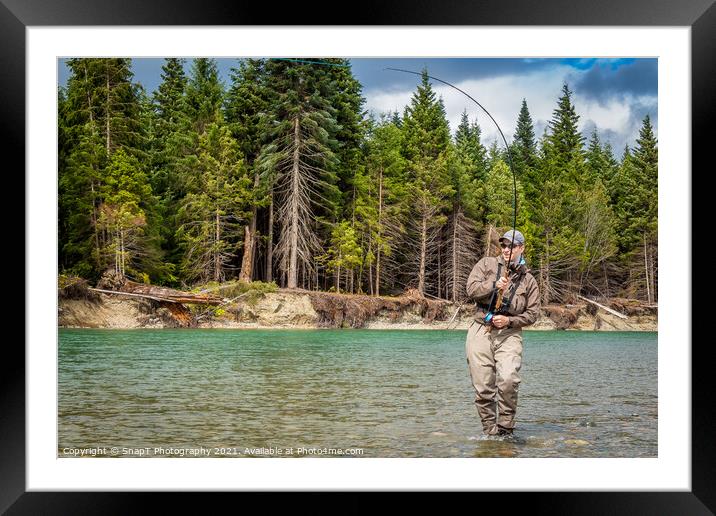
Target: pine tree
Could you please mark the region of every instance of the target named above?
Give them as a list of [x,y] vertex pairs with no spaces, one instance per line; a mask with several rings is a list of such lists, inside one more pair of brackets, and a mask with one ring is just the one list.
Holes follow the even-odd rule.
[[315,225],[316,211],[320,206],[330,216],[338,208],[333,201],[338,197],[335,172],[336,158],[332,149],[337,145],[330,136],[336,133],[336,112],[327,99],[326,85],[314,65],[280,60],[272,60],[267,63],[268,82],[272,88],[271,111],[266,115],[273,122],[268,128],[266,135],[268,144],[263,147],[259,160],[262,173],[276,197],[280,232],[276,250],[284,284],[289,288],[297,288],[299,283],[299,267],[306,272],[301,279],[304,284],[315,275],[314,257],[322,250]]
[[107,156],[116,149],[121,147],[131,153],[141,145],[141,137],[139,119],[139,105],[137,95],[137,85],[132,82],[131,59],[123,58],[100,58],[96,59],[69,59],[68,66],[82,88],[72,98],[79,116],[77,122],[88,122],[96,124],[103,139]]
[[179,229],[179,235],[185,249],[182,270],[184,278],[190,281],[205,283],[209,281],[222,282],[228,278],[233,268],[232,263],[240,236],[240,224],[248,218],[250,180],[247,175],[239,147],[220,117],[217,122],[207,125],[199,138],[198,165],[194,188],[182,201],[180,216],[183,223]]
[[524,194],[521,182],[517,180],[517,200],[515,198],[512,172],[504,161],[498,160],[488,173],[483,187],[485,191],[484,197],[487,201],[487,222],[494,227],[507,230],[513,226],[514,218],[514,204],[516,200],[518,206],[516,227],[524,226],[526,214],[524,209],[520,209],[524,204]]
[[324,65],[314,65],[314,72],[326,77],[320,81],[326,83],[327,101],[335,108],[336,132],[331,135],[336,142],[335,152],[337,161],[336,174],[338,179],[337,188],[344,194],[340,202],[343,208],[343,217],[347,219],[354,219],[356,191],[352,180],[356,170],[360,167],[363,158],[361,149],[361,145],[365,137],[366,128],[363,119],[363,107],[366,99],[362,96],[362,84],[353,76],[349,59],[323,59]]
[[442,99],[437,99],[430,83],[427,70],[423,70],[421,83],[412,97],[410,105],[406,107],[403,119],[403,152],[408,164],[408,183],[410,191],[409,198],[413,204],[414,216],[411,220],[411,234],[407,243],[408,259],[414,265],[417,272],[417,288],[421,295],[426,292],[426,279],[434,271],[432,267],[439,251],[439,229],[447,221],[443,212],[447,206],[452,190],[449,180],[448,169],[448,148],[450,144],[450,134]]
[[122,149],[117,149],[112,155],[107,167],[101,193],[103,199],[99,209],[98,227],[106,235],[102,252],[103,263],[112,265],[115,273],[121,276],[127,275],[140,276],[142,271],[141,260],[149,255],[149,249],[145,238],[147,222],[147,213],[145,209],[152,197],[151,187],[146,174],[137,158],[128,154]]
[[550,157],[555,162],[557,169],[566,174],[565,181],[581,182],[582,176],[570,177],[570,166],[572,174],[581,174],[582,170],[576,170],[584,161],[583,152],[583,142],[584,138],[578,130],[579,117],[571,100],[572,94],[565,82],[562,89],[562,95],[559,99],[557,108],[553,111],[553,116],[549,123],[550,133],[546,142],[545,150]]
[[187,78],[184,72],[184,59],[168,58],[162,67],[161,77],[162,81],[153,96],[153,100],[155,116],[153,160],[154,173],[152,182],[155,192],[163,196],[173,197],[173,186],[176,180],[170,172],[170,165],[174,156],[169,142],[174,134],[184,131],[188,128],[187,106],[185,102],[185,94],[187,82]]
[[644,279],[647,301],[651,303],[657,299],[656,287],[657,283],[658,231],[657,225],[658,209],[658,156],[657,141],[652,128],[650,117],[646,115],[643,121],[633,154],[633,163],[636,173],[638,198],[640,210],[633,214],[636,224],[641,226]]
[[658,206],[657,202],[658,198],[656,194],[658,185],[658,156],[657,141],[654,135],[649,115],[645,115],[633,155],[633,162],[638,171],[638,177],[641,184],[641,195],[648,204],[645,215],[647,222],[647,231],[654,234],[656,230],[656,221],[658,210]]
[[192,121],[194,130],[199,134],[203,134],[205,126],[216,121],[216,113],[220,111],[223,103],[223,86],[219,80],[216,60],[207,58],[198,58],[193,60],[189,79],[186,88],[186,96],[187,112]]
[[[360,246],[358,245],[356,231],[351,225],[349,221],[342,221],[334,226],[331,235],[330,244],[326,253],[320,257],[320,261],[326,264],[327,271],[335,273],[335,278],[336,292],[341,292],[341,273],[348,275],[362,264],[362,252]],[[353,289],[349,287],[351,294]]]
[[536,164],[537,146],[536,146],[534,130],[532,119],[525,99],[523,99],[517,123],[514,140],[515,152],[513,159],[522,166],[534,167]]
[[365,262],[369,270],[369,291],[376,296],[380,295],[384,285],[393,285],[397,264],[395,260],[396,248],[400,241],[406,219],[408,204],[406,200],[406,161],[401,153],[402,143],[402,132],[391,118],[373,122],[369,130],[366,145],[366,162],[365,175],[358,183],[358,200],[356,208],[357,219],[368,236]]
[[466,109],[461,116],[461,121],[456,131],[455,138],[455,145],[458,158],[466,168],[472,180],[483,180],[488,170],[487,157],[487,149],[481,144],[481,129],[476,120],[471,123],[469,122]]
[[154,96],[154,100],[157,107],[157,115],[161,121],[159,135],[164,136],[170,134],[183,126],[184,119],[186,108],[184,96],[186,89],[188,80],[184,71],[185,60],[176,58],[167,58],[162,68],[161,78],[162,80]]
[[606,142],[603,147],[602,154],[604,167],[600,177],[602,183],[607,189],[609,192],[609,185],[619,166],[619,163],[614,156],[614,154],[610,143]]
[[68,155],[59,170],[58,198],[60,222],[59,259],[66,271],[95,281],[106,266],[102,258],[103,236],[100,232],[98,223],[101,200],[100,187],[103,183],[106,158],[104,143],[95,125],[88,123],[79,128],[72,128],[76,142],[68,151]]
[[588,148],[585,155],[586,161],[586,176],[589,183],[591,183],[606,176],[608,167],[607,158],[601,144],[596,127],[595,127],[592,132]]
[[607,186],[618,220],[618,226],[620,253],[625,255],[640,247],[645,229],[648,225],[648,201],[645,196],[654,194],[643,187],[640,172],[634,156],[630,148],[626,146],[623,155],[622,162],[617,172]]
[[507,162],[508,160],[507,154],[505,149],[498,144],[497,139],[493,139],[488,150],[487,157],[487,169],[485,170],[490,170],[496,166],[499,161]]
[[188,79],[184,71],[185,59],[167,58],[162,66],[161,81],[152,98],[153,114],[151,156],[151,180],[152,188],[158,198],[158,210],[161,215],[161,222],[158,236],[164,256],[165,268],[162,274],[162,283],[177,285],[179,280],[175,273],[181,262],[182,255],[177,233],[180,223],[177,217],[181,201],[187,193],[187,176],[196,164],[196,149],[198,142],[198,136],[193,130],[186,100],[186,91]]
[[269,109],[269,97],[264,59],[246,59],[240,61],[238,68],[231,68],[231,87],[226,97],[225,106],[226,117],[234,137],[239,144],[245,159],[248,172],[253,178],[252,200],[251,201],[252,209],[249,222],[244,228],[244,250],[239,281],[250,282],[254,275],[254,264],[259,236],[257,227],[260,207],[264,207],[269,199],[263,193],[266,188],[260,188],[260,172],[255,163],[259,155],[263,141],[262,114]]
[[576,113],[575,107],[572,102],[571,98],[573,94],[565,82],[562,89],[562,95],[558,100],[558,107],[554,110],[552,119],[549,123],[551,134],[549,140],[551,144],[550,148],[559,163],[564,163],[576,155],[579,157],[582,151],[583,137],[578,130],[579,117]]
[[450,165],[450,176],[453,192],[451,209],[445,230],[446,239],[445,254],[445,272],[447,296],[455,302],[465,297],[464,286],[475,262],[479,259],[478,242],[478,235],[485,213],[482,186],[486,176],[486,150],[480,141],[480,128],[477,122],[469,123],[466,110],[464,111],[455,136],[455,150]]
[[60,245],[60,262],[71,271],[95,280],[103,270],[107,233],[100,230],[100,206],[104,203],[102,191],[105,185],[105,169],[113,153],[119,148],[136,157],[142,157],[146,143],[146,136],[143,132],[140,101],[141,89],[132,81],[131,60],[102,58],[82,59],[69,59],[70,77],[60,105],[61,114],[62,159],[59,163],[59,207],[63,218]]
[[532,199],[536,194],[535,190],[539,187],[534,177],[534,169],[537,164],[537,148],[532,119],[527,106],[526,99],[523,99],[519,114],[513,142],[511,146],[511,154],[514,168],[516,175],[520,178],[525,189],[526,197]]

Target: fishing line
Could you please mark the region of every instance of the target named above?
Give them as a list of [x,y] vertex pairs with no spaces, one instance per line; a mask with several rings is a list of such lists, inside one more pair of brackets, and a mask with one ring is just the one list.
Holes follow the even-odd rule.
[[326,66],[346,67],[350,67],[350,65],[334,63],[330,63],[323,61],[316,61],[300,59],[288,58],[268,58],[274,60],[281,60],[295,62],[310,64],[314,64]]
[[[485,112],[495,125],[504,143],[507,153],[508,160],[513,180],[513,213],[512,236],[509,258],[506,267],[507,271],[511,262],[516,229],[517,207],[517,200],[516,177],[514,170],[510,149],[505,137],[499,125],[489,111],[470,95],[466,92],[454,85],[446,81],[436,77],[418,72],[395,68],[385,68],[388,70],[422,76],[424,75],[429,78],[449,86],[453,88],[461,93],[471,100]],[[462,305],[457,308],[459,310]]]

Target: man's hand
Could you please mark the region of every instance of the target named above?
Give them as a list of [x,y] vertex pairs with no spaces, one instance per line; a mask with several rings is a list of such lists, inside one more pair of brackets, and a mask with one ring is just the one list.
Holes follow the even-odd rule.
[[509,278],[503,277],[501,277],[496,283],[496,288],[500,289],[502,290],[508,286],[510,282]]
[[508,326],[509,322],[509,317],[502,315],[495,315],[492,319],[492,324],[498,329],[500,329]]

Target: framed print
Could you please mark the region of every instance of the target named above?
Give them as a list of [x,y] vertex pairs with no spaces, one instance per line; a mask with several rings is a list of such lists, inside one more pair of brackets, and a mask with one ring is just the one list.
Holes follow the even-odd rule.
[[[4,361],[0,508],[12,514],[132,509],[139,500],[130,491],[498,491],[518,495],[540,512],[709,514],[714,510],[713,397],[703,383],[708,363],[703,346],[692,346],[692,322],[702,317],[691,299],[691,172],[707,155],[706,130],[713,112],[715,7],[706,0],[654,9],[634,2],[564,7],[558,3],[471,6],[375,6],[377,16],[368,20],[365,6],[348,22],[324,24],[287,11],[266,27],[261,9],[208,2],[202,9],[187,5],[127,5],[1,0],[3,150],[25,170],[26,258],[25,352]],[[444,265],[450,245],[425,260],[432,237],[417,224],[402,230],[404,246],[380,269],[372,246],[368,261],[349,221],[365,220],[365,228],[382,227],[383,194],[391,196],[396,220],[450,225],[450,205],[422,192],[446,191],[464,165],[448,152],[420,161],[426,142],[400,126],[414,123],[420,100],[444,107],[443,137],[451,141],[456,127],[476,116],[484,143],[485,176],[464,190],[492,211],[481,217],[486,257],[510,226],[525,230],[501,248],[510,254],[532,238],[542,238],[556,205],[514,178],[512,131],[525,90],[488,76],[469,80],[458,71],[475,64],[519,70],[542,65],[547,72],[529,82],[531,96],[568,76],[592,94],[588,120],[615,145],[614,174],[629,174],[649,154],[662,173],[629,176],[629,187],[582,196],[581,188],[561,190],[560,224],[576,213],[593,229],[605,203],[628,213],[589,235],[610,240],[614,256],[630,235],[629,262],[596,260],[599,251],[574,230],[549,241],[572,251],[551,262],[570,271],[531,278],[561,301],[543,322],[570,319],[569,310],[604,314],[599,321],[619,320],[630,307],[604,302],[632,291],[659,330],[627,351],[604,337],[569,351],[571,331],[557,349],[526,336],[524,373],[534,389],[521,396],[526,432],[507,447],[484,437],[469,400],[448,401],[439,394],[478,390],[480,372],[470,362],[471,318],[449,347],[434,337],[417,344],[397,331],[392,350],[374,345],[347,306],[336,316],[337,296],[375,295],[383,289],[418,296],[424,324],[435,302],[453,299],[446,321],[461,322],[455,285],[471,281]],[[170,330],[171,340],[156,342],[138,330],[69,331],[58,327],[57,281],[84,276],[83,296],[140,297],[157,310],[139,314],[145,328],[169,321],[232,320],[232,324]],[[202,65],[234,90],[236,105],[244,106],[259,84],[274,84],[254,122],[224,124],[215,113],[232,109],[228,99],[199,123],[203,101],[182,100],[195,118],[181,129],[150,120],[149,100],[172,72],[191,89]],[[380,150],[380,140],[361,139],[360,160],[330,139],[348,141],[350,125],[383,128],[377,117],[350,121],[350,95],[329,93],[349,65],[361,84],[395,74],[365,106],[394,118],[383,138],[403,138],[400,157]],[[296,326],[289,332],[239,324],[259,311],[252,300],[227,313],[228,301],[276,294],[275,319],[295,317],[299,304],[285,289],[308,291],[316,319],[338,329],[327,332]],[[556,114],[570,99],[567,85],[530,106],[546,168],[575,170],[555,152]],[[398,171],[402,159],[446,180],[444,187],[416,187],[399,171],[383,185],[383,159]],[[278,114],[305,80],[316,90],[289,127]],[[246,270],[234,250],[246,257],[251,240],[254,291],[222,289]],[[591,375],[588,402],[569,388],[566,372]],[[131,117],[156,144],[133,153]],[[114,118],[94,110],[95,102],[113,103],[134,114]],[[499,397],[500,431],[511,435],[510,402]],[[366,228],[366,241],[388,253],[383,232]],[[164,239],[167,259],[154,259],[150,239]],[[257,61],[262,79],[253,79],[237,58]],[[118,78],[129,71],[140,86],[127,93]],[[278,456],[305,442],[302,462]],[[344,226],[331,219],[330,231],[319,229],[332,212],[346,213]],[[249,200],[239,217],[225,207],[242,196]],[[250,149],[249,126],[261,131],[262,148]],[[149,188],[161,206],[153,213],[141,197]],[[81,97],[76,112],[62,118],[63,102]],[[306,193],[287,200],[291,185],[306,180]],[[489,218],[506,190],[503,219]],[[277,83],[287,77],[296,81],[282,98]],[[575,262],[578,250],[581,261],[601,267],[598,276]],[[140,166],[169,173],[142,179]],[[262,221],[250,228],[251,202]],[[619,105],[603,95],[627,91]],[[552,183],[545,174],[533,182],[546,190]],[[102,203],[84,195],[102,187]],[[652,219],[633,215],[648,203]],[[59,185],[58,169],[76,171]],[[630,287],[619,290],[609,284],[614,276]],[[298,140],[311,142],[301,161]],[[310,206],[319,197],[328,203],[312,212]],[[291,148],[295,166],[282,169]],[[456,362],[463,377],[450,384]],[[551,78],[552,64],[568,71]],[[86,180],[101,168],[103,181]],[[541,253],[524,256],[541,264]],[[138,414],[138,403],[154,408]],[[415,284],[405,280],[416,269]]]

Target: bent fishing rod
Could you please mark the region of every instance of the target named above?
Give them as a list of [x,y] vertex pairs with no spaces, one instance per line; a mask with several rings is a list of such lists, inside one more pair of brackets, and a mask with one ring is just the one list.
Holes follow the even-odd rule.
[[[424,75],[429,78],[449,86],[463,94],[472,101],[485,112],[495,125],[504,143],[507,153],[508,161],[513,180],[513,212],[512,239],[510,245],[510,249],[509,258],[505,267],[504,278],[508,278],[509,264],[511,263],[516,229],[517,205],[517,200],[516,177],[513,165],[509,146],[503,133],[497,122],[487,109],[469,94],[456,86],[442,79],[426,74],[409,70],[394,68],[385,68],[388,70],[422,76]],[[494,309],[489,315],[499,310],[502,303],[503,290],[499,289]],[[491,322],[491,317],[485,321]],[[457,310],[461,309],[462,303]]]

